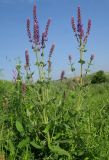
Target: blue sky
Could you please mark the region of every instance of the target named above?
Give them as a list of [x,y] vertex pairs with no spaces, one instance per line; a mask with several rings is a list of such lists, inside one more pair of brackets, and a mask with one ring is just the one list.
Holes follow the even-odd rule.
[[[79,65],[76,63],[79,59],[79,53],[77,49],[77,43],[74,36],[71,26],[71,18],[73,15],[76,19],[77,11],[77,7],[80,6],[81,8],[83,23],[86,30],[88,18],[92,18],[92,24],[91,33],[89,37],[87,47],[88,51],[85,55],[86,62],[92,53],[96,54],[95,55],[94,65],[92,67],[92,71],[103,70],[108,71],[109,57],[109,25],[108,17],[109,7],[109,0],[50,0],[36,0],[37,4],[37,13],[41,32],[44,30],[47,20],[49,17],[52,19],[52,23],[50,27],[49,34],[49,39],[47,43],[46,56],[47,57],[49,49],[52,43],[55,43],[56,47],[52,60],[53,60],[53,78],[58,79],[62,70],[65,70],[67,76],[72,76],[69,70],[68,61],[68,54],[72,54],[73,58],[76,68],[76,75],[80,74],[79,73]],[[37,70],[34,68],[35,58],[34,54],[31,49],[31,45],[28,41],[26,30],[26,21],[27,17],[30,17],[32,22],[32,11],[34,0],[0,0],[0,69],[3,69],[4,78],[8,79],[12,79],[12,71],[15,67],[17,57],[20,57],[23,66],[24,64],[25,58],[24,54],[27,47],[29,51],[32,66],[32,70]],[[37,72],[36,75],[37,78]]]

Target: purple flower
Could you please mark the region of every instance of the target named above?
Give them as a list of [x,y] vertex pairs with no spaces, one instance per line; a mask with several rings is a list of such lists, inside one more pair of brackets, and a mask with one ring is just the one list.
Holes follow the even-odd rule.
[[50,51],[49,58],[52,56],[55,46],[55,44],[52,44]]
[[80,36],[81,40],[83,38],[84,34],[83,25],[81,25]]
[[42,33],[42,34],[41,47],[44,48],[45,48],[45,43],[46,39],[45,36],[45,32]]
[[77,14],[78,16],[78,24],[81,24],[81,10],[79,5]]
[[61,82],[64,78],[65,73],[64,69],[61,73],[60,78]]
[[82,28],[81,21],[81,12],[80,7],[78,7],[77,16],[78,17],[77,30],[80,34],[81,31],[81,26]]
[[46,39],[48,35],[48,31],[51,23],[51,19],[48,19],[45,30],[45,35]]
[[74,17],[72,17],[71,20],[72,27],[74,32],[76,32],[76,28],[74,20]]
[[95,55],[93,54],[91,54],[90,60],[93,61],[95,57]]
[[27,33],[30,40],[30,42],[32,38],[31,37],[30,24],[30,20],[31,19],[27,18]]
[[39,27],[37,16],[36,11],[36,4],[34,4],[33,8],[33,12],[34,26],[34,33],[33,37],[34,43],[38,45],[40,40]]
[[81,10],[79,6],[78,9],[78,13],[77,11],[78,19],[77,26],[77,30],[79,33],[79,38],[82,39],[84,35],[84,31],[83,26],[81,22]]
[[81,24],[78,23],[77,26],[77,30],[80,34],[81,30],[81,26],[82,28]]
[[89,35],[91,27],[91,19],[89,19],[88,24],[87,31],[88,36]]
[[84,44],[88,43],[87,42],[88,37],[90,33],[91,25],[91,20],[89,18],[88,24],[87,31],[83,41]]
[[26,66],[26,67],[29,66],[29,54],[27,49],[26,48],[25,54]]
[[39,32],[39,28],[38,23],[34,22],[34,33],[33,37],[34,41],[35,44],[39,44],[39,37],[40,39]]
[[33,9],[33,16],[34,22],[37,22],[36,9],[36,4],[34,4]]

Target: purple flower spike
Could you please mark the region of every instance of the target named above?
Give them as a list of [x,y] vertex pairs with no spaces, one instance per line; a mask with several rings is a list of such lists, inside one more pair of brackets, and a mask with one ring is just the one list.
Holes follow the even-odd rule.
[[86,44],[87,42],[88,37],[90,33],[91,25],[91,20],[89,18],[88,25],[86,35],[84,38],[83,43]]
[[29,39],[30,40],[31,40],[31,36],[30,25],[30,20],[31,19],[27,18],[27,32]]
[[72,17],[71,20],[72,27],[74,32],[76,32],[76,28],[74,20],[74,17]]
[[33,12],[34,26],[34,33],[33,37],[34,43],[38,45],[40,40],[39,27],[37,16],[36,8],[36,4],[34,4],[33,8]]
[[55,44],[52,44],[50,51],[49,58],[52,56],[55,46]]
[[34,35],[33,39],[34,37],[34,42],[35,44],[39,44],[39,28],[38,23],[34,22]]
[[77,31],[79,32],[79,36],[81,40],[82,39],[84,35],[83,24],[82,26],[81,19],[81,10],[79,6],[78,9],[78,14],[77,12],[78,16],[78,20],[77,27]]
[[25,54],[26,66],[29,66],[29,54],[27,49],[26,48]]
[[79,6],[78,8],[78,14],[77,12],[78,16],[78,24],[81,24],[81,10]]
[[84,35],[84,33],[83,26],[81,24],[80,33],[80,39],[82,39]]
[[36,4],[34,4],[33,9],[33,16],[34,22],[37,22],[36,9]]
[[48,31],[51,23],[51,19],[48,19],[45,30],[45,35],[46,39],[48,35]]
[[80,34],[81,31],[81,26],[82,28],[81,21],[81,11],[79,6],[78,8],[77,17],[78,17],[77,30]]
[[45,43],[46,39],[45,36],[45,32],[42,33],[42,34],[41,47],[44,48],[45,48]]
[[87,34],[89,35],[91,27],[91,20],[89,18],[87,30]]

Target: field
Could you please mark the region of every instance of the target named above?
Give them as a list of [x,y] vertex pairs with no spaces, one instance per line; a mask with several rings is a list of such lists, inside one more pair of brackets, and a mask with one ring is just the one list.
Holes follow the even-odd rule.
[[10,160],[17,159],[22,159],[27,160],[31,159],[45,160],[49,159],[50,160],[60,159],[65,160],[69,159],[72,160],[89,160],[108,160],[109,154],[109,136],[109,123],[108,125],[109,118],[108,114],[109,108],[109,82],[102,83],[98,84],[92,84],[85,86],[81,89],[80,87],[76,86],[74,90],[74,82],[70,79],[66,80],[63,80],[63,82],[58,81],[49,83],[49,88],[45,86],[39,87],[40,85],[36,84],[27,87],[25,95],[16,88],[16,85],[6,81],[0,81],[0,105],[1,103],[0,112],[0,139],[1,157],[5,156],[5,158],[1,158],[2,160],[6,158]]

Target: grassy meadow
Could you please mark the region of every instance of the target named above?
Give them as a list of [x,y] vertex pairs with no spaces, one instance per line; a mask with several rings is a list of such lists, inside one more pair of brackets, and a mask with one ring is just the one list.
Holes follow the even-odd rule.
[[7,81],[1,81],[0,84],[0,125],[0,158],[4,160],[4,159],[15,160],[13,159],[36,160],[34,159],[43,160],[41,159],[48,160],[68,160],[66,159],[73,160],[108,160],[109,154],[109,136],[109,123],[108,125],[109,117],[108,113],[109,109],[109,82],[102,83],[90,84],[86,85],[81,89],[76,82],[71,79],[65,79],[61,82],[60,80],[51,82],[47,88],[45,87],[49,84],[44,84],[41,88],[39,84],[28,85],[26,89],[26,93],[20,92],[20,86],[19,81],[17,85]]

